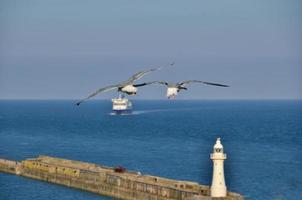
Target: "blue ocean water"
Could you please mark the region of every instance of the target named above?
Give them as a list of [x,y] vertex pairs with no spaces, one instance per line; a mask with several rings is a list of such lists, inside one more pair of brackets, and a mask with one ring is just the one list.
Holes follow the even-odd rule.
[[[73,101],[2,101],[0,103],[0,158],[20,160],[37,156],[41,154],[102,164],[109,166],[121,165],[131,170],[139,171],[143,173],[177,179],[194,181],[204,184],[211,185],[212,164],[209,158],[214,143],[217,137],[221,137],[228,158],[225,163],[226,182],[229,190],[241,193],[251,200],[293,200],[302,199],[302,101],[134,101],[134,114],[120,116],[111,114],[111,101],[90,101],[79,107],[74,106]],[[25,200],[38,199],[44,200],[99,199],[109,199],[91,193],[1,173],[0,178],[0,199],[14,200],[19,199]]]

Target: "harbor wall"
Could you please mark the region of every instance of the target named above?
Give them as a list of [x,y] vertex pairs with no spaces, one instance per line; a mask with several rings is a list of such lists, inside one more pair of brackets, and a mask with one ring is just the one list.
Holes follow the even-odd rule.
[[210,188],[207,186],[201,185],[191,182],[178,181],[159,177],[145,175],[145,177],[134,172],[120,173],[115,172],[112,168],[98,166],[94,164],[68,160],[52,158],[51,162],[46,159],[51,157],[42,157],[39,159],[31,159],[20,162],[0,159],[0,171],[3,172],[40,180],[69,187],[75,188],[103,195],[113,197],[117,199],[134,200],[208,200],[212,199],[231,200],[243,200],[243,196],[236,193],[229,192],[227,197],[221,198],[210,198]]
[[0,159],[0,172],[3,172],[13,174],[18,174],[19,172],[18,168],[21,168],[21,163],[16,161],[13,161],[5,159]]

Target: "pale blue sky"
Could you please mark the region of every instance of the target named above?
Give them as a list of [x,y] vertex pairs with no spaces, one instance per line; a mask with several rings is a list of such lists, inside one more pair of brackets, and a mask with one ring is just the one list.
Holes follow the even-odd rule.
[[[302,0],[232,0],[224,1],[212,0],[180,1],[172,0],[150,1],[128,0],[112,1],[40,0],[0,0],[0,99],[78,99],[84,97],[100,87],[125,80],[135,72],[157,65],[162,65],[175,60],[175,68],[154,73],[145,77],[142,81],[157,80],[179,81],[185,79],[196,79],[228,84],[231,88],[220,88],[195,84],[190,86],[190,90],[179,95],[178,99],[302,99]],[[165,91],[163,87],[150,86],[140,89],[135,99],[163,99]],[[115,96],[115,92],[97,96],[97,98],[109,98]]]

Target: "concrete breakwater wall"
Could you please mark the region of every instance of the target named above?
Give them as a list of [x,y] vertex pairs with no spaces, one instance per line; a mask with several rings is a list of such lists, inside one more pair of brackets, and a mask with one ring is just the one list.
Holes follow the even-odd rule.
[[197,184],[199,183],[184,181],[180,181],[153,176],[147,175],[142,175],[137,172],[131,172],[117,171],[112,168],[94,164],[45,156],[40,156],[33,159],[29,159],[19,162],[1,159],[0,160],[0,172],[9,173],[40,180],[75,188],[84,190],[119,199],[132,200],[207,200],[211,199],[232,200],[244,200],[243,196],[236,193],[228,192],[227,197],[221,198],[210,198],[210,188],[207,186]]

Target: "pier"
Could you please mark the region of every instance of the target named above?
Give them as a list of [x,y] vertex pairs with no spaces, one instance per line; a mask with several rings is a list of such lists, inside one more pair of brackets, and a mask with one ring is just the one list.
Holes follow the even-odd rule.
[[0,172],[13,174],[21,176],[57,184],[79,189],[118,199],[131,200],[208,200],[212,199],[227,200],[244,200],[243,196],[239,194],[231,192],[227,192],[227,196],[222,198],[216,198],[210,197],[210,190],[209,186],[201,185],[194,182],[174,180],[155,176],[143,175],[138,172],[126,171],[122,168],[113,168],[95,164],[46,156],[41,156],[31,159],[27,159],[21,162],[8,160],[4,159],[0,159]]

